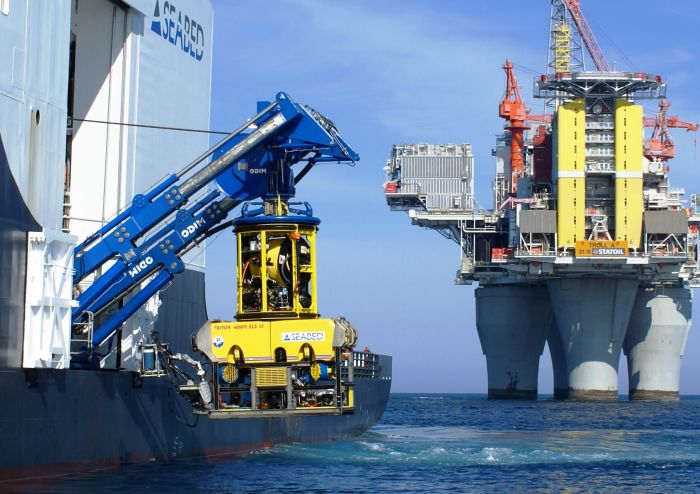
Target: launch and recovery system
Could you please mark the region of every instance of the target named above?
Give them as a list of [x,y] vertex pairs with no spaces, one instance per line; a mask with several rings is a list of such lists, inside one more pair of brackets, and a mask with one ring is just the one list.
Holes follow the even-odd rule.
[[[179,172],[168,176],[146,193],[136,196],[128,207],[75,248],[74,267],[75,301],[72,313],[72,337],[71,368],[99,368],[100,358],[123,323],[185,268],[181,257],[191,248],[224,228],[234,228],[237,244],[237,321],[207,321],[192,337],[193,349],[204,357],[203,361],[186,354],[172,353],[167,343],[154,331],[142,345],[142,367],[138,379],[170,377],[176,389],[190,401],[196,414],[205,414],[213,418],[233,418],[313,414],[346,414],[354,411],[353,379],[355,367],[367,363],[374,355],[352,352],[358,333],[345,318],[321,318],[318,311],[316,280],[316,234],[320,221],[307,203],[292,202],[296,184],[315,166],[328,162],[353,163],[360,157],[344,142],[333,123],[313,108],[295,103],[286,93],[279,93],[274,101],[258,103],[258,113]],[[243,203],[240,216],[224,223],[231,210]],[[295,174],[292,167],[300,162],[305,166]]]

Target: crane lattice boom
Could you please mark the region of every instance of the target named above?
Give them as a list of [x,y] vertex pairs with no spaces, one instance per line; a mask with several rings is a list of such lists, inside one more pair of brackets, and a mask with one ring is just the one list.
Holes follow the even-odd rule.
[[596,71],[607,72],[613,71],[612,70],[605,57],[583,13],[580,8],[579,0],[562,0],[571,14],[577,29],[596,67]]

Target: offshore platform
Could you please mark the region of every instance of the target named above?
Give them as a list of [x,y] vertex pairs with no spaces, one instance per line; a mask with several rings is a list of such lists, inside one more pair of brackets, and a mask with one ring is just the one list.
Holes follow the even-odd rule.
[[[679,396],[680,363],[691,322],[691,287],[700,285],[698,269],[698,227],[700,223],[693,195],[690,208],[684,208],[683,190],[670,188],[668,160],[675,157],[669,127],[695,131],[699,126],[667,116],[666,84],[659,75],[616,71],[608,64],[576,0],[551,0],[548,72],[534,81],[534,97],[544,99],[551,113],[531,115],[521,97],[511,62],[505,61],[506,89],[498,114],[505,119],[504,134],[497,137],[493,210],[479,209],[473,195],[473,157],[470,144],[395,144],[386,168],[385,195],[391,210],[408,212],[413,224],[438,231],[461,246],[461,262],[456,282],[464,285],[476,281],[476,326],[487,365],[489,398],[536,399],[539,361],[546,342],[552,358],[555,398],[586,399],[617,399],[619,352],[627,355],[630,399],[676,400]],[[659,100],[659,110],[655,117],[645,117],[640,101]],[[595,65],[594,71],[584,69],[584,47]],[[653,129],[650,138],[644,140],[644,127]]]

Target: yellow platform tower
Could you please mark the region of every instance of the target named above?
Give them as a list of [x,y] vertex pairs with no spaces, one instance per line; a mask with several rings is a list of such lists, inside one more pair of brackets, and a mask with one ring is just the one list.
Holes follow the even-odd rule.
[[624,99],[616,99],[615,104],[615,239],[619,241],[626,241],[630,248],[638,249],[641,243],[643,214],[644,210],[643,197],[643,112],[642,106],[633,104]]
[[557,108],[556,119],[556,142],[557,184],[557,245],[558,249],[574,248],[576,241],[585,240],[585,105],[583,99],[577,99],[567,103],[562,104]]

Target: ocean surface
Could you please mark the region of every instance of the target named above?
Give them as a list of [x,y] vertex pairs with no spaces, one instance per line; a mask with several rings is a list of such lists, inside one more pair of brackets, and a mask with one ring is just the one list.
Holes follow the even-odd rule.
[[282,492],[286,493],[481,492],[700,492],[700,397],[685,397],[679,402],[565,402],[548,399],[522,402],[490,401],[483,395],[392,394],[388,407],[381,421],[369,432],[352,440],[331,443],[281,445],[238,459],[209,463],[202,460],[181,460],[170,464],[150,463],[130,466],[117,470],[65,478],[40,486],[36,492],[56,493],[97,492],[119,493],[160,492],[172,494]]

